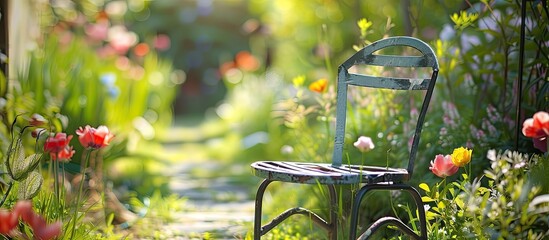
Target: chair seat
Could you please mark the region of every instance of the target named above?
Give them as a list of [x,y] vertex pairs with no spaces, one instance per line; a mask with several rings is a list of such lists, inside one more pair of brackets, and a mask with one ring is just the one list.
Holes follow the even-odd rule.
[[349,184],[366,183],[370,184],[375,183],[397,183],[406,181],[410,178],[407,169],[397,168],[389,168],[372,166],[354,165],[349,165],[333,166],[327,163],[312,163],[294,162],[272,161],[259,161],[251,164],[252,170],[256,176],[275,181],[291,182],[307,184]]

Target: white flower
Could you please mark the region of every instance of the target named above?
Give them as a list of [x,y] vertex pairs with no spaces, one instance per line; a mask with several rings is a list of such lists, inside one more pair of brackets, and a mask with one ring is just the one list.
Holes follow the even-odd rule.
[[288,145],[285,145],[281,147],[281,150],[280,150],[283,155],[289,155],[293,153],[294,151],[293,147]]
[[490,150],[488,150],[487,154],[487,158],[492,161],[496,161],[496,150],[492,149]]
[[373,142],[371,138],[370,137],[360,136],[354,144],[354,146],[360,150],[362,152],[366,152],[371,150],[375,147]]

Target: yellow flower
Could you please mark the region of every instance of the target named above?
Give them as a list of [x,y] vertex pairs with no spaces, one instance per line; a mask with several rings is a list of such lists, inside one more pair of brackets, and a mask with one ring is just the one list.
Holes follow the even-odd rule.
[[461,148],[456,148],[451,155],[452,157],[452,161],[454,164],[455,165],[459,167],[462,167],[467,164],[471,161],[472,152],[473,151],[463,147],[459,147]]
[[292,81],[294,86],[297,87],[301,87],[305,81],[305,77],[304,75],[300,75],[296,77],[294,77]]
[[320,93],[324,92],[327,87],[328,81],[329,80],[322,78],[324,79],[320,79],[314,82],[309,85],[309,89],[312,91]]

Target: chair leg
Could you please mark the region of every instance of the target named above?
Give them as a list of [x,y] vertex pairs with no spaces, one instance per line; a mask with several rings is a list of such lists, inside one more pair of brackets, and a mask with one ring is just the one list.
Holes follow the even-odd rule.
[[382,226],[388,224],[392,224],[399,228],[402,232],[406,233],[416,239],[427,240],[427,232],[425,212],[419,192],[411,186],[404,184],[395,184],[389,185],[377,184],[375,185],[367,185],[361,188],[355,196],[355,200],[353,203],[351,214],[351,222],[349,239],[356,240],[356,234],[361,200],[367,192],[371,190],[404,190],[411,194],[418,209],[418,216],[420,223],[420,235],[415,234],[412,230],[401,222],[401,220],[391,217],[380,219],[380,221],[376,221],[372,226],[368,228],[367,233],[360,237],[360,239],[367,239],[369,235],[374,232]]
[[260,240],[261,236],[263,235],[261,223],[262,212],[262,208],[263,196],[267,186],[273,181],[265,179],[260,185],[258,188],[255,201],[255,205],[254,226],[254,240]]
[[264,226],[261,225],[263,195],[268,185],[274,181],[265,179],[258,188],[255,201],[254,231],[254,240],[260,240],[261,237],[289,217],[296,214],[304,215],[310,217],[313,222],[328,231],[329,239],[333,240],[337,240],[338,217],[337,214],[338,206],[336,190],[334,185],[327,185],[330,196],[330,224],[316,214],[307,209],[299,207],[292,208],[285,211],[276,217],[269,223]]

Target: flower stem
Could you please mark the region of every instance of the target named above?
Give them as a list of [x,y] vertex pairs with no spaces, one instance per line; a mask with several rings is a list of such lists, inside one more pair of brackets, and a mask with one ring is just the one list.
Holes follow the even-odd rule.
[[8,186],[8,188],[4,195],[4,197],[2,199],[0,203],[0,208],[3,205],[7,198],[7,197],[9,194],[11,190],[13,185],[13,181],[11,181]]
[[59,183],[58,174],[59,162],[56,160],[54,160],[53,163],[53,168],[54,186],[54,190],[56,197],[56,202],[58,206],[59,204],[60,199],[59,188]]
[[77,199],[75,203],[76,204],[73,219],[73,223],[70,240],[71,239],[73,239],[75,231],[77,219],[78,217],[78,211],[80,204],[81,197],[85,180],[86,171],[88,162],[91,154],[91,150],[86,150],[86,155],[83,161],[81,171],[82,177],[80,181],[79,191],[77,197]]

